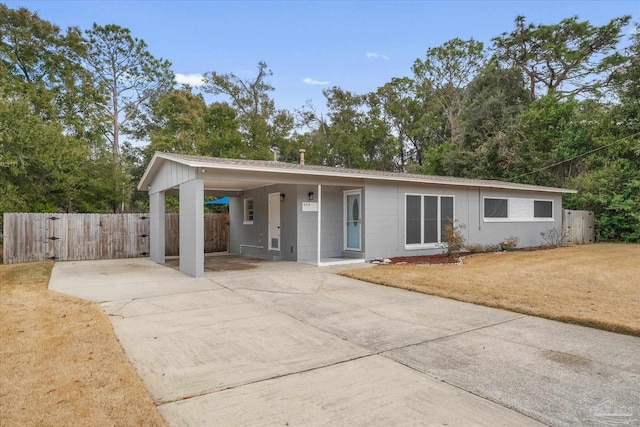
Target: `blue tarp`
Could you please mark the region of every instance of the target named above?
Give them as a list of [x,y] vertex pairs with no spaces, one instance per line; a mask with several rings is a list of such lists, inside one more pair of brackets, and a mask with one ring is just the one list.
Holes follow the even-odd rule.
[[207,205],[228,205],[229,203],[229,197],[224,197],[219,199],[205,202],[204,204]]

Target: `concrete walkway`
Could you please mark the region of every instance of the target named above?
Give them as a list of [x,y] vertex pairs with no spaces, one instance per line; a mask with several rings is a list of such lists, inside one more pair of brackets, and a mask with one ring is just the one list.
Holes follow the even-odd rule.
[[204,279],[192,279],[169,267],[157,265],[146,259],[55,263],[50,289],[98,302],[111,317],[115,332],[166,420],[173,426],[247,425],[471,425],[503,426],[548,424],[557,425],[638,425],[640,417],[640,339],[356,281],[333,274],[337,268],[321,268],[286,262],[265,262],[230,256],[207,260],[211,264]]

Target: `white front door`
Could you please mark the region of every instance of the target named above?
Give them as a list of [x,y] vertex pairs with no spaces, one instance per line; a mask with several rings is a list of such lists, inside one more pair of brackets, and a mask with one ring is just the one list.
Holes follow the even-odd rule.
[[345,235],[344,237],[346,250],[352,250],[361,251],[361,225],[362,221],[361,208],[361,195],[360,190],[354,190],[344,192],[344,203],[345,211],[344,215],[345,221]]
[[280,251],[280,193],[272,193],[268,195],[268,250]]

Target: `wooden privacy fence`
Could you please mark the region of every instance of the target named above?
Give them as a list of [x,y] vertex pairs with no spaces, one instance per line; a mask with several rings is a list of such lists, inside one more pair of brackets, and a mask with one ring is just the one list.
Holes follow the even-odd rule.
[[[56,260],[90,260],[127,258],[147,256],[149,252],[149,214],[49,214],[27,213],[5,213],[3,219],[3,261],[8,264],[49,259]],[[227,214],[219,213],[206,213],[204,220],[204,242],[205,252],[226,251],[228,247],[229,231]],[[165,233],[165,253],[169,256],[179,254],[179,214],[166,214]]]
[[563,212],[563,232],[566,244],[582,244],[595,242],[594,214],[590,211],[574,210],[565,210]]
[[[228,251],[229,233],[228,214],[222,213],[207,213],[204,217],[204,253]],[[167,213],[165,216],[165,255],[170,256],[179,254],[179,213]]]

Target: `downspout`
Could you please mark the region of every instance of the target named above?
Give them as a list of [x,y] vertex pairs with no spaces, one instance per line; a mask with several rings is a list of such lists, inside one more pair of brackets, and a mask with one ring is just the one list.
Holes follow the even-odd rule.
[[322,197],[321,190],[322,192],[322,187],[319,183],[317,187],[318,199],[318,203],[317,226],[317,265],[320,266],[321,264],[321,223],[322,217],[321,219],[322,204],[321,206]]
[[483,211],[481,195],[481,190],[479,186],[478,189],[478,204],[479,208],[478,217],[478,230],[481,230],[482,215]]

